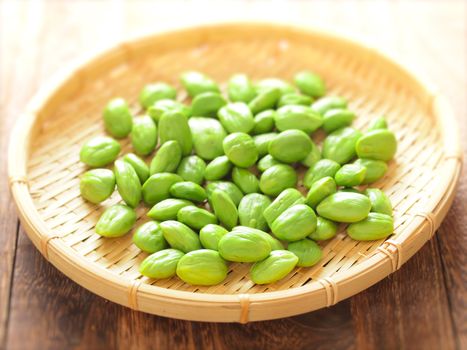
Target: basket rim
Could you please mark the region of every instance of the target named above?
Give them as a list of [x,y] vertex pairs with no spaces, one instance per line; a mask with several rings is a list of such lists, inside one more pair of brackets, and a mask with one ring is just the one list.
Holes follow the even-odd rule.
[[[27,105],[25,110],[16,123],[10,137],[8,155],[8,171],[10,187],[22,223],[29,237],[40,251],[50,262],[74,281],[102,297],[130,307],[137,308],[141,301],[150,297],[163,298],[170,303],[205,303],[234,308],[241,315],[243,307],[239,301],[239,294],[221,294],[199,293],[168,289],[152,285],[136,283],[118,276],[107,270],[90,263],[53,235],[42,220],[32,201],[27,182],[27,167],[29,143],[35,123],[41,110],[60,88],[64,86],[97,60],[132,44],[139,44],[169,35],[182,35],[187,32],[232,31],[240,27],[251,30],[280,30],[306,37],[319,37],[334,42],[339,42],[373,56],[408,77],[427,97],[433,115],[437,120],[442,131],[442,138],[445,143],[445,167],[446,173],[441,187],[431,201],[427,201],[425,211],[413,217],[411,222],[395,239],[389,240],[386,249],[390,253],[381,250],[356,266],[343,272],[336,272],[331,281],[316,280],[303,286],[287,290],[248,294],[250,304],[250,315],[254,310],[255,305],[272,303],[314,295],[319,296],[319,305],[300,311],[300,313],[331,305],[367,288],[396,270],[416,252],[435,232],[452,201],[461,170],[462,160],[462,152],[457,122],[448,103],[443,96],[439,95],[427,79],[409,70],[407,65],[393,59],[387,54],[353,39],[321,30],[297,26],[264,22],[223,22],[207,25],[191,26],[140,36],[136,39],[125,40],[98,50],[80,59],[57,74],[38,91]],[[92,284],[98,280],[107,287],[128,294],[128,298],[117,297],[110,292],[95,289]],[[358,281],[371,272],[372,276],[368,282],[358,285]],[[72,270],[79,270],[82,277],[72,276]],[[285,311],[280,317],[289,316],[296,313],[289,313]]]

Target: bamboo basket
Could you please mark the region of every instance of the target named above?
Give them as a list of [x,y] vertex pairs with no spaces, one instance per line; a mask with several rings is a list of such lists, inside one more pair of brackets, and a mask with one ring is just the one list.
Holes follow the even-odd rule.
[[[266,24],[223,24],[179,30],[122,43],[61,74],[34,97],[18,121],[11,138],[9,153],[9,182],[23,226],[32,241],[46,259],[78,284],[107,299],[136,310],[179,319],[220,322],[245,322],[279,318],[307,312],[332,305],[369,287],[398,269],[432,237],[452,203],[461,168],[462,156],[456,123],[448,103],[435,90],[377,51],[328,34],[291,27]],[[231,263],[228,278],[220,286],[198,287],[185,284],[178,279],[153,280],[140,276],[137,267],[146,255],[132,244],[131,234],[115,239],[105,239],[94,233],[94,225],[105,207],[121,200],[116,193],[102,205],[90,205],[79,196],[79,177],[86,169],[79,161],[79,150],[86,138],[105,133],[101,116],[102,108],[111,97],[120,96],[131,101],[134,111],[138,113],[137,96],[144,83],[161,80],[179,86],[178,75],[186,69],[200,70],[222,82],[235,72],[245,72],[255,79],[276,76],[289,80],[299,69],[311,69],[324,77],[330,94],[342,95],[350,101],[350,109],[357,112],[356,126],[363,129],[373,117],[385,115],[398,139],[399,147],[395,160],[390,163],[388,174],[374,185],[388,194],[394,206],[395,232],[389,239],[369,242],[352,241],[343,230],[333,239],[322,243],[323,259],[313,268],[297,268],[284,279],[274,284],[261,286],[253,284],[248,277],[249,265]],[[137,211],[140,223],[144,218],[146,209],[141,206]],[[122,151],[130,151],[130,145],[124,139]]]

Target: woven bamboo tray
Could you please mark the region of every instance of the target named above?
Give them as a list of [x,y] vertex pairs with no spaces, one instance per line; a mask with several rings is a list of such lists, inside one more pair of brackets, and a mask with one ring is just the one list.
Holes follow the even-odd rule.
[[[28,105],[12,134],[9,155],[9,181],[23,226],[34,244],[51,263],[80,285],[107,299],[137,310],[180,319],[221,322],[245,322],[285,317],[332,305],[369,287],[398,269],[432,236],[444,217],[453,199],[461,167],[462,157],[456,123],[448,104],[435,90],[414,77],[399,65],[373,49],[327,34],[289,27],[264,24],[227,24],[194,28],[162,34],[120,44],[67,71],[41,90]],[[350,109],[357,112],[356,126],[363,129],[371,118],[382,115],[386,116],[399,141],[399,150],[385,177],[374,185],[388,193],[394,206],[395,230],[390,239],[370,242],[352,241],[343,231],[333,239],[322,244],[324,258],[313,268],[297,268],[283,280],[271,285],[254,285],[248,278],[249,265],[231,264],[229,276],[221,286],[196,287],[185,284],[177,278],[156,281],[141,276],[136,268],[146,255],[133,245],[130,234],[118,239],[105,239],[94,233],[94,226],[104,207],[120,201],[117,192],[102,206],[88,204],[79,195],[79,177],[86,169],[79,161],[79,150],[85,139],[104,133],[101,112],[108,99],[119,95],[133,102],[134,111],[138,112],[136,97],[145,83],[162,80],[179,86],[178,75],[187,68],[203,71],[220,81],[225,81],[233,73],[244,72],[255,78],[274,76],[290,79],[298,69],[312,69],[324,77],[330,93],[345,96],[350,102]],[[146,209],[141,206],[137,211],[142,222]],[[131,150],[127,141],[122,141],[123,151]]]

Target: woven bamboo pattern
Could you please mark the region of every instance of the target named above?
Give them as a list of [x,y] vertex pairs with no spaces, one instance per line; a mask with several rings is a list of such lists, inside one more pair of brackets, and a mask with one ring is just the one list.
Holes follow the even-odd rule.
[[[68,69],[34,98],[19,121],[12,137],[9,158],[9,169],[11,188],[23,223],[32,241],[49,261],[79,284],[108,299],[138,310],[183,319],[225,322],[243,322],[284,317],[332,305],[370,286],[398,269],[435,233],[451,203],[459,175],[462,159],[455,122],[448,105],[434,90],[376,51],[327,34],[264,24],[228,24],[183,30],[123,43],[73,69]],[[394,207],[395,231],[386,241],[358,242],[347,237],[344,225],[335,238],[321,243],[324,258],[312,268],[297,268],[283,280],[269,285],[256,285],[248,279],[249,264],[232,264],[227,278],[222,285],[207,287],[187,285],[177,278],[154,280],[139,275],[138,265],[147,255],[132,244],[132,234],[113,239],[103,238],[94,232],[94,225],[105,208],[120,201],[117,191],[102,205],[94,205],[83,200],[79,193],[79,176],[87,170],[79,160],[79,151],[83,143],[92,136],[105,134],[101,112],[109,99],[119,96],[129,101],[135,114],[142,113],[136,101],[140,90],[148,82],[165,81],[179,87],[179,100],[187,99],[178,80],[180,73],[189,69],[202,71],[223,83],[234,73],[243,72],[255,79],[275,76],[290,80],[296,71],[306,68],[315,71],[325,79],[329,94],[338,94],[348,99],[350,109],[358,114],[354,126],[363,130],[372,118],[384,115],[398,138],[398,151],[384,178],[372,185],[383,190],[390,198]],[[146,220],[146,209],[142,204],[137,208],[138,226]],[[129,139],[121,141],[123,153],[131,151]]]

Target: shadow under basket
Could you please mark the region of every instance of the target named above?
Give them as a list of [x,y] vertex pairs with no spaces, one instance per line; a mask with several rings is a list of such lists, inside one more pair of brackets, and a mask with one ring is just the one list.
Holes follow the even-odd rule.
[[[445,215],[453,199],[461,168],[462,156],[456,122],[446,100],[400,66],[377,51],[329,34],[291,27],[266,24],[224,24],[173,31],[123,43],[92,57],[73,69],[69,69],[45,86],[30,102],[13,131],[9,153],[9,177],[11,189],[24,228],[37,249],[57,268],[80,285],[109,300],[141,311],[179,319],[220,322],[245,322],[286,317],[332,305],[369,287],[398,269],[432,237]],[[132,243],[132,233],[116,239],[107,239],[95,234],[94,226],[104,208],[121,201],[117,192],[101,205],[93,205],[80,198],[78,177],[87,169],[79,160],[80,147],[89,137],[105,134],[101,112],[109,99],[119,96],[129,100],[135,113],[139,111],[137,97],[144,84],[155,81],[165,81],[177,86],[183,99],[178,77],[184,70],[200,70],[222,83],[235,73],[244,72],[254,79],[278,77],[291,81],[295,72],[303,69],[313,70],[325,79],[329,95],[340,95],[349,100],[349,108],[358,114],[354,126],[364,129],[371,119],[385,115],[399,142],[398,151],[384,178],[371,186],[384,190],[394,205],[395,231],[387,240],[360,242],[352,240],[343,231],[331,240],[322,242],[323,259],[312,268],[297,268],[281,281],[268,285],[256,285],[248,279],[249,264],[231,263],[227,279],[221,284],[209,287],[190,286],[176,277],[163,280],[148,279],[139,274],[138,265],[147,256]],[[145,220],[146,209],[141,205],[137,210],[139,223]],[[121,140],[123,152],[132,151],[128,140]]]

